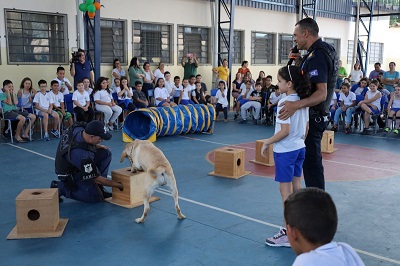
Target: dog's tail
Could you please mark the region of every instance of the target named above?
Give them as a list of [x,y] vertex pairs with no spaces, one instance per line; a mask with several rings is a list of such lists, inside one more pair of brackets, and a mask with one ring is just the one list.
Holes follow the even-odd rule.
[[163,166],[158,166],[157,168],[153,169],[153,168],[148,170],[151,175],[156,179],[161,186],[165,186],[163,185],[167,184],[168,178],[169,178],[165,167]]

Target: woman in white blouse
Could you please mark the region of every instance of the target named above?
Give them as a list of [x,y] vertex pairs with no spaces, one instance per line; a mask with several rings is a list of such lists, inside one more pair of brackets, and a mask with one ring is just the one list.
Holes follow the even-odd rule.
[[155,80],[159,80],[157,79],[162,78],[165,80],[165,71],[164,66],[165,66],[164,62],[161,61],[159,64],[158,68],[154,71]]
[[115,103],[112,96],[110,89],[108,87],[108,83],[109,85],[108,79],[104,77],[100,77],[97,81],[93,90],[93,97],[95,104],[96,110],[104,113],[104,122],[108,130],[113,131],[113,125],[116,120],[121,113],[123,109]]
[[112,87],[115,87],[115,81],[114,83],[115,78],[120,78],[127,75],[124,69],[122,69],[120,61],[116,57],[113,62],[112,79],[112,83],[111,81]]

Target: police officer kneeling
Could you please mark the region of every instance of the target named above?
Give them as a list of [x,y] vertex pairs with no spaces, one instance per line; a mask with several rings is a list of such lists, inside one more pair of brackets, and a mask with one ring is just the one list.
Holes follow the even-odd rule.
[[102,122],[94,120],[87,124],[82,122],[76,123],[72,126],[62,135],[57,150],[55,162],[55,171],[60,181],[52,181],[51,188],[58,188],[60,197],[62,196],[80,201],[89,202],[102,202],[106,197],[111,197],[111,193],[107,192],[102,186],[116,187],[123,191],[123,184],[106,178],[112,158],[111,151],[105,146],[98,144],[103,141],[111,139],[112,135],[106,131]]

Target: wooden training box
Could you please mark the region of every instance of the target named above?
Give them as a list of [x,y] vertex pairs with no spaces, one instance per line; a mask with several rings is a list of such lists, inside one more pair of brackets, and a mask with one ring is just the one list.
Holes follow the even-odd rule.
[[[145,184],[145,179],[147,176],[147,172],[141,172],[131,173],[130,167],[114,170],[113,170],[111,174],[113,180],[117,182],[121,182],[125,188],[122,192],[118,188],[112,187],[112,198],[105,199],[109,202],[126,208],[132,208],[143,205],[143,196]],[[159,200],[159,198],[152,196],[149,201],[152,202]]]
[[261,151],[264,141],[265,140],[256,140],[256,147],[255,154],[255,158],[254,160],[250,160],[250,162],[267,166],[274,166],[273,148],[273,144],[269,145],[268,144],[267,152],[267,156],[266,158],[261,155]]
[[244,170],[245,160],[245,149],[227,148],[223,148],[215,151],[214,160],[214,171],[208,174],[211,175],[229,178],[237,179],[251,173]]
[[63,233],[69,219],[59,219],[59,203],[58,188],[50,188],[48,189],[24,189],[16,198],[16,220],[17,224],[6,238],[9,239],[38,238],[60,237]]
[[326,153],[332,153],[339,149],[335,148],[334,147],[334,132],[332,131],[326,130],[325,132],[324,130],[323,136],[321,142],[321,152]]

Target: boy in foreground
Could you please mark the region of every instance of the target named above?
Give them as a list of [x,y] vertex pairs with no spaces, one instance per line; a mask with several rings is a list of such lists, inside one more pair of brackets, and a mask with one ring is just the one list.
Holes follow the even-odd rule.
[[334,203],[330,195],[321,189],[311,187],[298,190],[290,195],[284,203],[284,215],[287,226],[287,235],[292,248],[298,256],[292,265],[296,266],[305,265],[310,266],[314,265],[335,266],[347,265],[358,266],[364,265],[361,259],[355,251],[347,244],[340,242],[331,242],[336,232],[338,220],[336,208]]

